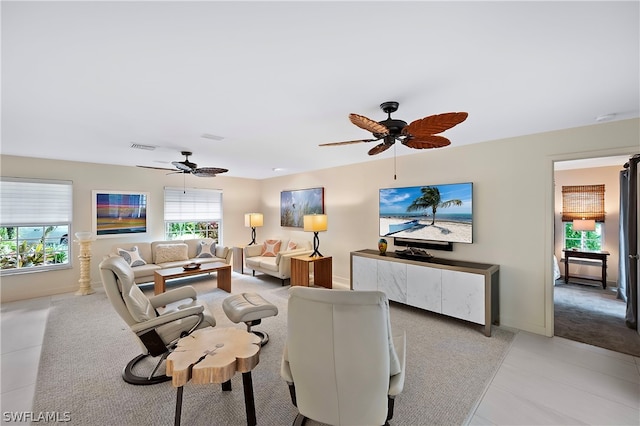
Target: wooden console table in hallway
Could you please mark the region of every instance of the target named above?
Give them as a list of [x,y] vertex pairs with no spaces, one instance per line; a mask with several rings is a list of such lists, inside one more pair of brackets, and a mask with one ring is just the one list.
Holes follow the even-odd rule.
[[299,256],[291,258],[291,273],[290,282],[291,286],[309,286],[310,282],[309,274],[310,272],[310,264],[313,264],[314,278],[314,285],[332,289],[332,256],[322,257]]
[[601,279],[583,277],[579,278],[584,279],[599,281],[602,283],[603,289],[606,289],[606,280],[607,258],[610,254],[608,251],[583,251],[572,249],[563,249],[565,260],[565,267],[564,282],[568,283],[570,275],[569,274],[569,262],[570,258],[577,258],[597,260],[601,261],[602,268],[601,271]]

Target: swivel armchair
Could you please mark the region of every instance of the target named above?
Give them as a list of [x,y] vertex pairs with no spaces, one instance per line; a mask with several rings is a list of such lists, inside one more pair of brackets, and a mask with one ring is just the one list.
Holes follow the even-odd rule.
[[[122,376],[125,382],[136,385],[149,385],[167,381],[172,379],[164,374],[155,375],[162,362],[174,348],[178,340],[197,329],[216,325],[215,319],[204,306],[198,303],[195,289],[190,286],[184,286],[155,296],[147,297],[135,283],[133,271],[126,261],[117,255],[102,261],[99,266],[101,278],[108,298],[117,312],[135,334],[143,352],[130,361],[123,370]],[[144,376],[134,374],[136,364],[149,356],[160,357],[155,367],[150,374]],[[158,308],[183,300],[187,301],[173,309],[166,309],[159,313]]]
[[292,287],[288,301],[287,336],[281,366],[281,375],[288,384],[292,401],[299,411],[293,425],[302,425],[308,419],[332,425],[386,425],[393,416],[394,399],[402,390],[404,385],[406,336],[404,332],[396,338],[392,337],[387,296],[383,293],[375,291],[348,291],[301,287]]

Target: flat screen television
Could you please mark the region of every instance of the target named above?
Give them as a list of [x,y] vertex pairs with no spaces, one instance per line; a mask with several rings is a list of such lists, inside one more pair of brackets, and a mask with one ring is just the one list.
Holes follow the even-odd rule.
[[384,188],[379,190],[379,225],[381,237],[390,237],[422,241],[473,243],[473,186],[471,182],[463,183],[390,188]]

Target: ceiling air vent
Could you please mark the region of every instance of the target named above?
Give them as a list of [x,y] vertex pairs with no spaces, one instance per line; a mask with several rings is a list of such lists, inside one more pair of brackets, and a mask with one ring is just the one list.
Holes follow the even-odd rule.
[[146,145],[134,143],[132,143],[131,146],[131,148],[136,149],[146,150],[150,150],[151,151],[156,149],[156,147],[151,145]]

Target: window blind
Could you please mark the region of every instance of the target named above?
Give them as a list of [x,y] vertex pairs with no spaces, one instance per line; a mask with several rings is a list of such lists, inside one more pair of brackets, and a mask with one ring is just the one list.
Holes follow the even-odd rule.
[[589,219],[601,222],[605,222],[604,200],[605,184],[595,185],[562,186],[562,222],[583,219]]
[[220,220],[222,212],[222,190],[179,188],[165,187],[164,194],[164,217],[165,221],[180,222],[190,222]]
[[0,223],[3,227],[26,225],[44,225],[64,223],[70,223],[72,219],[72,181],[46,180],[0,177]]

